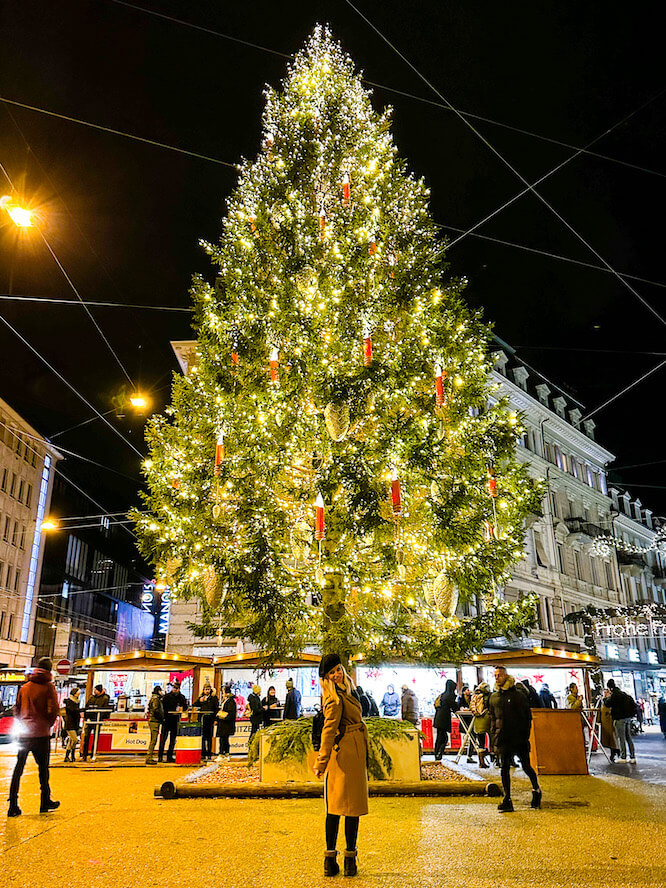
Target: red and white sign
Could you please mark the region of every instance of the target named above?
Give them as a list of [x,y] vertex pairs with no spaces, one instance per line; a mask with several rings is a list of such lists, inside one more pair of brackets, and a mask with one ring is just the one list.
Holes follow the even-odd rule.
[[59,675],[66,675],[70,673],[72,663],[67,659],[62,659],[57,662],[55,669]]

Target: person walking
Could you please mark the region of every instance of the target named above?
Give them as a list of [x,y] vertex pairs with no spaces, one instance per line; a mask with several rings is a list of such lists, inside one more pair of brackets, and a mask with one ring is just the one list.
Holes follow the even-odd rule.
[[337,654],[327,654],[320,660],[319,671],[324,717],[320,749],[313,769],[316,776],[324,775],[325,825],[326,848],[324,860],[324,876],[336,876],[340,869],[337,860],[337,845],[340,817],[344,816],[346,848],[344,855],[344,876],[357,875],[357,842],[360,817],[368,814],[368,793],[367,770],[368,738],[366,726],[362,719],[360,703],[353,694],[353,683]]
[[598,704],[598,718],[601,728],[600,732],[601,744],[605,747],[609,749],[610,763],[615,762],[616,758],[619,754],[619,743],[616,735],[611,711],[609,707],[603,704],[610,696],[610,690],[606,687],[603,691],[603,695]]
[[433,726],[436,732],[434,755],[436,761],[441,761],[448,744],[449,737],[452,727],[451,717],[456,705],[456,685],[455,681],[448,679],[445,685],[445,691],[436,698],[435,703],[435,716],[433,722]]
[[213,690],[208,678],[204,683],[201,694],[194,705],[199,709],[201,726],[201,758],[202,762],[210,761],[213,756],[212,748],[213,746],[213,737],[216,717],[220,707],[219,699]]
[[573,682],[567,687],[569,692],[566,701],[566,708],[575,711],[581,712],[583,708],[583,698],[579,693],[577,684]]
[[[634,743],[631,736],[630,725],[631,719],[635,716],[636,706],[634,699],[628,694],[617,687],[613,679],[608,679],[607,686],[611,694],[603,701],[603,705],[609,708],[612,716],[615,733],[619,742],[620,753],[617,762],[623,764],[629,763],[636,764]],[[631,757],[627,760],[627,746]]]
[[164,715],[159,744],[158,761],[162,762],[164,758],[164,752],[168,737],[169,743],[166,760],[169,764],[175,762],[174,753],[180,720],[183,714],[187,711],[188,701],[180,691],[180,682],[176,679],[171,684],[171,689],[162,699],[162,706]]
[[539,694],[541,705],[544,708],[557,709],[558,707],[556,699],[550,691],[548,684],[544,683]]
[[473,763],[474,761],[472,754],[473,749],[471,740],[467,734],[469,728],[473,720],[470,707],[472,695],[468,685],[466,684],[462,686],[461,692],[456,701],[456,712],[463,737],[467,736],[465,743],[467,750],[467,763]]
[[542,793],[537,776],[530,762],[530,745],[529,738],[532,717],[527,692],[522,683],[516,683],[514,678],[508,674],[504,666],[496,666],[495,671],[495,688],[489,699],[490,727],[492,746],[500,760],[501,778],[504,794],[503,800],[498,807],[499,813],[514,812],[511,795],[510,770],[515,755],[519,761],[532,786],[532,794],[531,807],[537,809],[541,807]]
[[259,730],[263,722],[264,716],[260,694],[261,690],[260,686],[255,684],[252,688],[252,692],[248,696],[245,711],[250,720],[251,730],[249,740]]
[[150,739],[145,761],[146,765],[155,765],[154,752],[162,725],[164,721],[164,712],[162,704],[162,689],[159,684],[155,684],[148,705],[147,711],[150,734]]
[[528,692],[528,699],[530,708],[542,708],[542,701],[540,696],[535,687],[530,682],[528,678],[524,678],[520,680]]
[[80,717],[81,713],[79,700],[80,692],[78,686],[71,689],[69,696],[65,701],[65,710],[64,727],[68,738],[64,761],[75,762],[75,752],[78,742],[80,726]]
[[42,658],[31,672],[26,682],[19,688],[14,711],[20,730],[18,745],[17,759],[10,783],[8,817],[19,817],[22,812],[18,803],[20,782],[29,753],[33,755],[38,767],[41,794],[40,813],[48,813],[58,808],[61,802],[51,799],[49,780],[50,738],[52,727],[58,715],[59,707],[55,687],[52,681],[52,661],[48,658]]
[[398,718],[401,707],[401,701],[392,684],[389,684],[380,704],[384,717],[391,718]]
[[415,692],[406,685],[402,685],[401,710],[401,716],[402,720],[409,722],[415,726],[419,723],[419,705]]
[[[109,717],[111,710],[110,696],[104,691],[103,685],[97,684],[94,689],[92,694],[86,702],[84,712],[85,725],[81,747],[81,760],[85,762],[89,753],[93,756],[96,746],[96,741],[100,731],[101,722]],[[92,736],[92,750],[89,750],[91,734]]]
[[489,703],[491,692],[489,685],[485,682],[481,682],[476,688],[471,698],[470,705],[470,709],[473,714],[473,724],[472,728],[476,738],[478,748],[479,764],[479,768],[488,768],[485,758],[488,753],[488,747],[487,738],[490,727],[490,716]]
[[222,703],[218,715],[218,728],[219,750],[218,760],[222,760],[223,757],[229,758],[230,754],[230,746],[229,737],[235,734],[235,727],[237,712],[237,707],[235,697],[233,693],[231,685],[224,685]]
[[301,717],[302,713],[301,693],[294,685],[293,679],[288,679],[286,683],[287,693],[284,706],[283,717],[284,720],[295,720]]

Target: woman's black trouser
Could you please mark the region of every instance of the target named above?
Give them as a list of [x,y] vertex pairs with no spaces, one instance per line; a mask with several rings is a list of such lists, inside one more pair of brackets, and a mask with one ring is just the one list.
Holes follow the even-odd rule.
[[[325,823],[326,843],[327,850],[331,851],[336,850],[340,819],[340,815],[327,814]],[[356,847],[359,825],[359,817],[355,817],[345,816],[345,829],[346,851],[355,851]]]
[[437,728],[436,731],[436,737],[434,753],[436,759],[441,759],[445,751],[448,744],[448,732],[445,730]]

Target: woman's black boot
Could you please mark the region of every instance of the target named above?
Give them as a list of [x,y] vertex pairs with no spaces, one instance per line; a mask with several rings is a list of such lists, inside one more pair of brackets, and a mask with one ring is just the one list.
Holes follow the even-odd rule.
[[338,874],[340,870],[337,861],[337,851],[326,851],[324,859],[324,876],[334,876]]
[[344,876],[355,876],[357,873],[357,851],[344,851]]

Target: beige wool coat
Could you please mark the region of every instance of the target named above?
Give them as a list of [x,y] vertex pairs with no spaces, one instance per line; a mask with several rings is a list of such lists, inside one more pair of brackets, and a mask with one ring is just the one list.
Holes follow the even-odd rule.
[[361,717],[361,705],[357,699],[344,691],[338,690],[339,700],[329,699],[324,702],[324,724],[321,737],[321,745],[316,764],[317,769],[324,773],[324,796],[327,813],[343,816],[360,816],[368,814],[367,748],[368,750],[367,729]]

